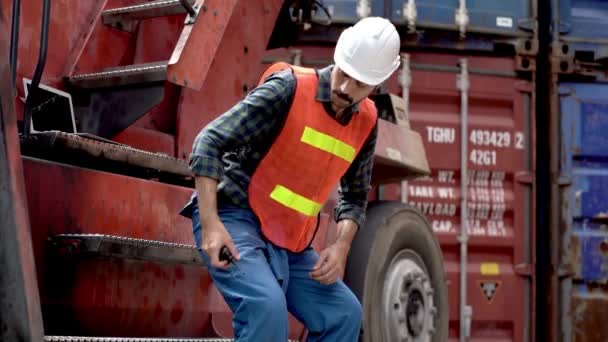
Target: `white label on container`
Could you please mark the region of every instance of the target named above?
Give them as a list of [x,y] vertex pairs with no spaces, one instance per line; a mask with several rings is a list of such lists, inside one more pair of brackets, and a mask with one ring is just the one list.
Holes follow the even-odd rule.
[[497,27],[501,27],[512,28],[513,26],[513,22],[512,18],[506,17],[497,17],[496,20],[496,25]]

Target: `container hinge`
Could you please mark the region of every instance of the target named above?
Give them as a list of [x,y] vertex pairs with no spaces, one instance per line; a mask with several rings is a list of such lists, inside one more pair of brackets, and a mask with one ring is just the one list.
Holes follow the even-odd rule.
[[536,19],[532,18],[525,18],[527,19],[522,19],[518,21],[518,26],[520,30],[531,32],[536,32],[538,28],[538,22]]
[[357,7],[356,9],[357,13],[360,18],[367,18],[365,17],[371,16],[370,15],[372,11],[371,5],[371,1],[369,0],[358,0],[357,3]]
[[457,10],[456,8],[455,15],[455,22],[459,29],[460,35],[461,38],[465,38],[466,34],[466,30],[468,26],[469,22],[469,18],[467,9],[466,4],[466,0],[459,0],[459,6]]
[[570,32],[572,28],[572,23],[571,25],[570,22],[559,20],[554,20],[551,25],[552,32],[554,31],[557,26],[558,31],[561,35],[565,35],[569,33]]
[[572,178],[569,176],[565,174],[560,174],[558,175],[553,177],[553,180],[554,178],[556,184],[561,187],[564,187],[572,185]]
[[534,183],[535,179],[535,178],[534,174],[528,171],[520,171],[515,173],[515,180],[519,183],[526,184],[530,185]]
[[519,276],[526,277],[532,277],[534,274],[534,269],[533,265],[525,262],[515,265],[514,269],[515,273]]
[[571,278],[573,277],[577,274],[574,270],[574,268],[571,263],[566,263],[568,264],[563,264],[558,267],[557,266],[556,274],[558,279],[561,280]]
[[403,10],[403,14],[404,18],[406,21],[408,29],[408,33],[414,33],[416,29],[417,11],[415,0],[408,0],[404,5]]
[[401,85],[402,89],[402,97],[404,101],[404,112],[405,120],[408,124],[409,128],[409,101],[410,89],[412,81],[411,75],[410,60],[410,55],[405,53],[401,54],[402,66],[401,72],[399,76],[399,81]]
[[574,92],[572,88],[567,86],[560,86],[558,91],[558,95],[566,97],[567,96],[572,96]]
[[515,89],[520,92],[525,93],[532,93],[534,89],[534,88],[532,83],[528,81],[519,81],[515,83]]

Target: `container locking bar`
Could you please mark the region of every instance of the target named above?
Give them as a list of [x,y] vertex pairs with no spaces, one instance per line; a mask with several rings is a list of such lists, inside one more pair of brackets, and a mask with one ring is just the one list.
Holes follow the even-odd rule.
[[466,4],[466,0],[459,0],[459,6],[455,13],[455,22],[458,27],[460,34],[460,38],[465,38],[467,29],[469,22],[469,18]]
[[468,245],[468,214],[467,210],[468,206],[468,133],[468,98],[470,83],[467,58],[460,59],[460,73],[457,78],[457,87],[460,91],[461,95],[461,154],[460,158],[461,164],[461,211],[460,234],[458,238],[460,245],[460,320],[460,342],[466,342],[470,337],[470,332],[472,317],[472,307],[467,304],[467,277]]
[[404,3],[403,10],[403,15],[406,21],[408,29],[408,33],[414,33],[416,29],[417,11],[415,0],[408,0],[407,3]]

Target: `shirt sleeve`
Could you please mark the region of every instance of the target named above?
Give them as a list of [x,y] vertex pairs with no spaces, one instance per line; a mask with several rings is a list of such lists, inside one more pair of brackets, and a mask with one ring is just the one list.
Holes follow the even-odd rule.
[[368,200],[368,193],[371,188],[371,177],[373,164],[373,160],[378,131],[377,123],[366,142],[356,158],[340,181],[339,198],[336,206],[334,210],[334,214],[336,222],[345,219],[350,219],[356,222],[360,228],[364,224]]
[[268,137],[269,134],[276,131],[276,126],[283,122],[292,100],[295,89],[295,78],[290,70],[284,70],[270,75],[263,84],[254,89],[243,99],[226,112],[204,127],[194,140],[192,152],[190,156],[189,165],[191,170],[195,176],[203,176],[221,180],[223,173],[222,157],[225,152],[232,151],[247,144],[254,143]]

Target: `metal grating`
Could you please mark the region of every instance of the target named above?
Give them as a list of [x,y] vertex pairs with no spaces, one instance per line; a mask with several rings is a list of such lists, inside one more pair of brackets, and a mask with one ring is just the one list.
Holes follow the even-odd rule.
[[[235,339],[227,338],[135,338],[113,337],[88,337],[66,336],[45,336],[45,342],[233,342]],[[287,342],[298,342],[294,340],[290,340]]]
[[117,236],[98,234],[58,234],[49,239],[56,253],[60,255],[73,257],[78,256],[107,257],[153,261],[165,263],[194,264],[202,264],[201,258],[195,246],[161,241],[140,239],[128,237]]

